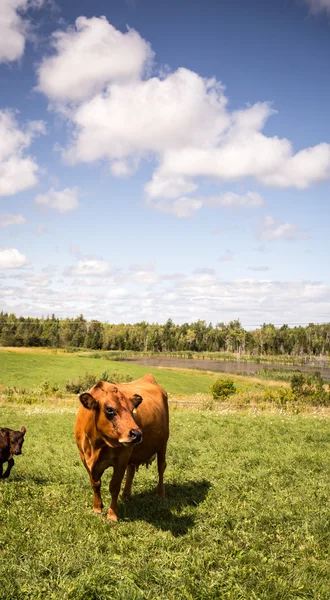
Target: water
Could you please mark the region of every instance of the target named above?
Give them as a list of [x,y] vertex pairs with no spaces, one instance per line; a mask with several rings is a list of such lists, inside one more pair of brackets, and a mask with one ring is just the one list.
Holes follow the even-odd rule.
[[217,371],[227,373],[255,375],[260,369],[298,370],[305,373],[311,373],[318,371],[324,379],[330,380],[330,367],[310,365],[297,366],[293,365],[287,365],[238,361],[226,361],[206,359],[194,359],[180,358],[165,356],[134,356],[134,357],[119,359],[124,362],[133,362],[137,364],[147,366],[203,370],[210,371]]

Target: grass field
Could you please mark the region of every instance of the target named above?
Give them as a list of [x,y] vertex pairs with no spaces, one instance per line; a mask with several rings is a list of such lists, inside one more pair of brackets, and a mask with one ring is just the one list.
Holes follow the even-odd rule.
[[[81,464],[73,439],[74,410],[55,410],[39,407],[1,407],[1,419],[14,429],[26,424],[27,430],[23,456],[18,457],[10,479],[0,482],[0,600],[145,600],[276,599],[330,599],[329,569],[330,527],[329,485],[330,477],[330,431],[327,419],[284,415],[228,415],[179,409],[171,411],[171,429],[166,476],[167,499],[159,501],[154,495],[156,468],[140,469],[136,477],[132,502],[119,505],[120,523],[110,525],[103,516],[96,517],[91,513],[92,495],[85,470]],[[106,507],[109,503],[108,473],[104,477],[103,494]]]
[[[170,436],[165,477],[167,498],[159,500],[155,497],[156,467],[141,468],[134,480],[132,502],[119,504],[119,523],[115,525],[105,521],[110,499],[108,490],[111,468],[103,477],[104,515],[96,517],[92,512],[92,495],[87,474],[80,461],[73,437],[73,428],[78,401],[76,397],[55,401],[45,396],[43,403],[15,405],[4,398],[0,401],[0,425],[15,428],[27,427],[26,441],[9,479],[0,481],[0,600],[229,600],[330,600],[330,433],[329,420],[316,411],[311,414],[282,414],[278,409],[272,414],[265,408],[232,413],[221,403],[213,402],[205,409],[179,408],[175,400],[183,395],[188,405],[192,394],[206,394],[218,374],[159,369],[59,353],[0,352],[0,385],[36,389],[46,380],[60,384],[91,371],[99,375],[105,370],[128,374],[136,378],[151,370],[157,379],[170,393]],[[239,390],[250,391],[281,384],[251,377],[231,376]]]
[[[135,380],[148,372],[152,372],[160,384],[171,394],[182,394],[189,395],[209,392],[210,386],[221,373],[214,373],[188,370],[184,371],[151,367],[145,367],[133,364],[92,358],[83,355],[45,352],[32,352],[0,351],[0,387],[12,386],[29,389],[36,388],[45,381],[62,385],[69,379],[75,379],[87,372],[94,373],[100,376],[106,370],[110,373],[123,373],[131,375]],[[240,376],[230,375],[235,381],[238,390],[251,391],[259,391],[273,385],[277,387],[279,383],[267,381],[248,376],[244,377]]]
[[[63,385],[68,379],[75,379],[87,372],[94,373],[100,376],[106,369],[109,373],[116,372],[129,374],[135,379],[151,371],[150,367],[145,367],[129,364],[95,359],[75,354],[21,353],[1,351],[0,356],[0,386],[15,386],[23,388],[35,388],[46,380]],[[175,371],[156,369],[158,382],[170,392],[193,394],[199,392],[206,392],[214,379],[214,376],[201,374],[181,373],[179,378]]]

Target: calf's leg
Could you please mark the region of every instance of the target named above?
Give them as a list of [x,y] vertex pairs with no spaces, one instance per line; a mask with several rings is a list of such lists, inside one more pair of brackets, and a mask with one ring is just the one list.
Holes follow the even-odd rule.
[[10,458],[8,461],[8,463],[7,468],[5,472],[2,476],[4,479],[9,477],[11,470],[15,463],[13,458]]

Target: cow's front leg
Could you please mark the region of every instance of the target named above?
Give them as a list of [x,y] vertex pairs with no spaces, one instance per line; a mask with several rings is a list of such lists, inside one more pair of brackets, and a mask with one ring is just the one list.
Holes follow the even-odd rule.
[[93,511],[97,514],[102,514],[103,504],[101,496],[101,478],[105,469],[93,468],[91,472],[89,473],[91,486],[93,490],[94,494],[93,507]]
[[8,463],[7,468],[5,472],[2,476],[4,479],[9,477],[11,470],[15,463],[13,458],[10,458],[8,461]]
[[113,522],[117,522],[118,518],[117,513],[117,502],[120,490],[121,485],[127,466],[128,461],[128,457],[125,458],[127,459],[123,460],[118,459],[114,467],[113,474],[112,478],[110,482],[111,505],[108,511],[107,519]]
[[4,463],[0,462],[0,479],[2,478],[3,470],[3,464]]
[[94,494],[93,507],[93,511],[98,514],[102,513],[103,506],[100,489],[101,489],[101,479],[97,480],[96,482],[90,474],[90,481]]

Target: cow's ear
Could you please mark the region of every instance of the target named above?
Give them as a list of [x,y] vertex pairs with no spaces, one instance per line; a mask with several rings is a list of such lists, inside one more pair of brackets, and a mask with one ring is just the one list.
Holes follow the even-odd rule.
[[85,392],[86,393],[82,393],[79,397],[80,401],[86,409],[92,410],[94,409],[95,410],[98,406],[98,404],[94,397],[89,393]]
[[131,399],[132,402],[135,409],[140,405],[143,399],[139,394],[134,394]]
[[26,432],[26,427],[23,425],[21,429],[21,431],[23,434],[24,436]]

